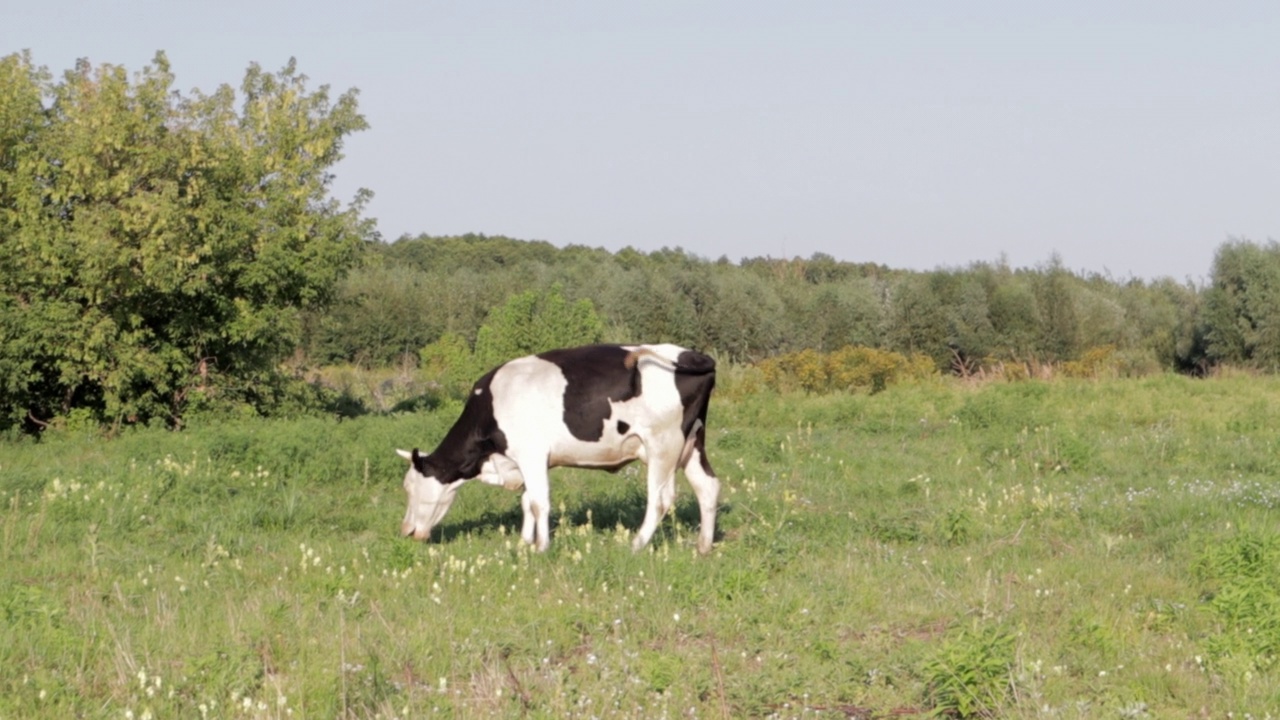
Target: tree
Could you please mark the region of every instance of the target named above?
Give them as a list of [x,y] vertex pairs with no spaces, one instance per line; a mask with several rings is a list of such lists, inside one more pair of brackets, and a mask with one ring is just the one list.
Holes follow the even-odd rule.
[[1204,310],[1205,337],[1209,358],[1217,362],[1242,363],[1273,371],[1280,368],[1280,244],[1274,241],[1261,245],[1245,241],[1233,241],[1220,246],[1214,260],[1210,286],[1205,293]]
[[739,272],[732,268],[718,268],[711,276],[715,301],[707,303],[703,324],[706,340],[698,347],[715,348],[734,360],[744,360],[763,357],[780,350],[785,322],[785,307],[770,284],[755,274]]
[[1040,322],[1034,295],[1026,275],[1008,273],[1000,273],[988,300],[988,311],[995,335],[993,356],[1002,360],[1028,360],[1036,354],[1036,339]]
[[1060,256],[1055,253],[1046,266],[1036,275],[1033,285],[1040,321],[1039,346],[1044,358],[1050,361],[1060,361],[1075,357],[1079,350],[1080,329],[1077,315],[1073,283],[1075,276],[1063,266]]
[[[616,280],[606,298],[603,309],[622,329],[629,341],[652,343],[666,342],[687,345],[695,343],[693,307],[677,289],[669,275],[641,266],[615,275]],[[624,249],[624,255],[631,249]]]
[[963,373],[975,367],[992,354],[997,345],[995,329],[991,320],[987,292],[978,275],[969,272],[957,278],[958,286],[948,310],[948,343],[953,355],[951,361],[953,370]]
[[318,327],[312,329],[311,351],[315,360],[322,362],[354,362],[365,367],[392,365],[405,355],[416,353],[418,349],[440,337],[446,326],[446,299],[431,282],[432,278],[426,273],[410,267],[378,265],[369,265],[355,270],[341,283],[337,301],[319,320]]
[[565,299],[562,285],[556,284],[546,290],[530,290],[513,296],[503,305],[494,309],[478,331],[475,347],[476,362],[479,366],[489,368],[516,357],[562,347],[568,347],[599,342],[603,336],[604,328],[590,300],[583,299],[572,303]]
[[0,58],[0,352],[0,423],[45,424],[78,408],[111,423],[163,418],[176,426],[193,403],[248,403],[260,408],[270,402],[279,362],[297,342],[302,310],[325,306],[373,227],[360,216],[369,194],[363,190],[345,209],[327,195],[346,135],[366,128],[352,90],[332,102],[326,85],[312,92],[292,61],[275,75],[250,65],[238,94],[225,84],[211,95],[175,93],[168,60],[160,53],[131,81],[122,67],[79,62],[56,83],[25,54]]
[[888,348],[906,355],[922,354],[930,356],[939,366],[945,366],[951,361],[948,343],[948,321],[947,312],[939,293],[945,283],[941,273],[934,272],[916,276],[910,276],[898,282],[891,294],[891,323],[888,335]]

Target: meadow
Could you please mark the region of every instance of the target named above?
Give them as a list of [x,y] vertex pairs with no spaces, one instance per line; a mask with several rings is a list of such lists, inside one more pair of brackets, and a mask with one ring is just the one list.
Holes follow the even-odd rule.
[[880,393],[811,395],[757,391],[728,374],[711,407],[707,449],[724,485],[717,546],[709,557],[695,556],[696,503],[681,477],[677,508],[646,551],[631,553],[628,539],[644,513],[644,482],[636,465],[617,474],[553,471],[553,547],[540,555],[519,544],[519,495],[499,488],[469,484],[429,544],[396,537],[404,502],[397,446],[431,448],[456,417],[459,406],[342,420],[312,419],[211,423],[184,431],[136,430],[108,440],[78,429],[0,448],[0,719],[20,718],[833,717],[1263,718],[1280,716],[1280,452],[1280,378],[1247,376],[965,383],[939,380],[892,386]]

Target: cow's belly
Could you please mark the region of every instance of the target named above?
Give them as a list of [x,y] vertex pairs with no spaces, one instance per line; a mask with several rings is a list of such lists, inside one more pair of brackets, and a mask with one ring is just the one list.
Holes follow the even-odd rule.
[[642,459],[643,447],[640,438],[633,436],[598,442],[583,442],[575,439],[563,440],[552,447],[548,457],[548,466],[553,467],[610,468],[617,468],[637,459]]

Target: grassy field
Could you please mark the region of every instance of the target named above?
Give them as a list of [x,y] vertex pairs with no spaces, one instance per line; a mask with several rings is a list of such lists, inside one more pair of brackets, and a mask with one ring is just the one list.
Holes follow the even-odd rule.
[[735,393],[732,382],[713,400],[707,446],[723,483],[720,538],[711,557],[695,557],[696,503],[681,479],[678,510],[644,553],[629,551],[629,535],[644,514],[643,480],[634,466],[619,474],[555,471],[553,547],[541,556],[519,545],[519,496],[496,487],[468,485],[430,544],[395,537],[404,503],[397,447],[433,446],[459,408],[344,421],[302,420],[217,425],[184,432],[140,431],[109,441],[74,434],[0,449],[0,718],[609,717],[921,717],[929,715],[1080,718],[1280,717],[1280,446],[1280,379],[1244,377],[1195,380],[1169,376],[1149,379],[898,386],[876,395],[809,396]]

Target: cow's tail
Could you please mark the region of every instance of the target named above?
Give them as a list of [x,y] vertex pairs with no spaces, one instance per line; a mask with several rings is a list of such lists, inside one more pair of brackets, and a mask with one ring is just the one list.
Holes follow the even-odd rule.
[[639,346],[629,352],[624,361],[625,366],[629,369],[634,369],[643,358],[649,358],[661,365],[677,373],[698,375],[714,373],[716,365],[714,358],[695,351],[683,350],[674,361],[660,352],[648,346]]

